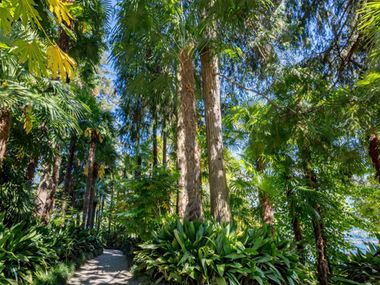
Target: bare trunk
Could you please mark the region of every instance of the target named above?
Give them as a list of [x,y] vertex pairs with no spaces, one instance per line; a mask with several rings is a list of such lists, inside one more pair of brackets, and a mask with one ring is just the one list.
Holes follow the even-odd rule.
[[26,171],[26,177],[25,177],[28,182],[32,183],[34,179],[35,173],[38,163],[38,157],[36,156],[37,157],[32,157],[28,163]]
[[[258,189],[259,193],[259,197],[261,210],[261,217],[264,223],[270,227],[273,235],[275,233],[274,224],[274,218],[273,207],[269,197],[267,193],[265,193],[262,189]],[[261,156],[257,159],[256,164],[256,170],[259,174],[263,174],[265,167],[263,158]]]
[[197,142],[196,121],[196,101],[194,67],[191,54],[192,46],[189,46],[180,52],[180,77],[181,81],[180,108],[180,115],[183,125],[183,131],[180,130],[178,139],[179,141],[179,148],[182,148],[182,154],[180,167],[186,166],[180,170],[180,175],[186,176],[181,178],[183,185],[179,185],[184,188],[188,198],[184,214],[184,218],[190,220],[202,219],[201,188],[200,163],[200,154]]
[[[317,268],[319,284],[322,285],[328,285],[329,275],[330,275],[329,264],[327,253],[327,241],[324,232],[323,216],[321,210],[320,206],[318,203],[315,207],[315,211],[317,212],[319,217],[313,219],[313,227],[315,240],[316,244],[317,260]],[[305,178],[307,179],[309,187],[317,191],[317,180],[316,176],[314,172],[307,161],[305,161],[304,168],[305,174]]]
[[42,175],[41,176],[39,185],[37,190],[36,205],[36,213],[38,217],[42,218],[47,200],[48,198],[48,193],[49,189],[51,189],[52,182],[51,169],[51,164],[47,162],[46,161],[43,165]]
[[90,195],[89,204],[89,210],[88,215],[87,228],[92,229],[94,226],[95,210],[96,212],[97,201],[95,200],[96,192],[96,182],[98,175],[98,166],[95,162],[93,169],[92,175],[93,177],[91,181],[92,181],[91,191]]
[[166,121],[165,119],[163,120],[162,131],[163,146],[162,153],[162,159],[163,167],[166,168],[167,166],[167,140],[166,125]]
[[92,130],[91,135],[91,139],[89,147],[89,151],[87,163],[88,171],[85,196],[84,198],[83,211],[83,215],[82,222],[84,228],[88,225],[88,216],[91,206],[90,202],[93,184],[93,174],[95,159],[95,154],[97,138],[96,134],[94,130]]
[[[207,43],[201,52],[202,80],[203,95],[205,107],[206,133],[208,156],[209,180],[211,204],[211,211],[214,218],[219,222],[231,222],[231,213],[229,197],[224,164],[222,125],[221,112],[220,91],[218,59],[209,45]],[[213,37],[213,33],[211,31],[208,36]]]
[[294,236],[294,240],[295,240],[299,257],[301,262],[304,263],[305,261],[305,251],[304,247],[302,243],[302,233],[301,224],[298,215],[298,213],[296,213],[295,206],[292,198],[291,198],[293,194],[291,189],[287,189],[287,196],[289,203],[289,214],[292,220],[292,228]]
[[3,165],[6,153],[7,142],[8,140],[11,123],[11,114],[9,110],[5,109],[0,109],[0,169],[1,171]]
[[155,115],[153,125],[153,169],[157,167],[158,163],[158,151],[157,134],[157,119]]
[[51,214],[54,206],[55,200],[55,196],[59,181],[59,175],[61,158],[58,154],[54,157],[53,170],[51,182],[51,187],[50,192],[46,201],[42,217],[42,219],[45,224],[49,223]]
[[112,212],[113,212],[114,196],[114,191],[115,191],[114,187],[114,183],[112,180],[111,194],[110,201],[110,205],[108,221],[108,233],[112,232],[111,231],[112,217],[113,217]]
[[380,135],[376,134],[371,134],[368,139],[369,143],[369,154],[376,172],[375,178],[380,182]]

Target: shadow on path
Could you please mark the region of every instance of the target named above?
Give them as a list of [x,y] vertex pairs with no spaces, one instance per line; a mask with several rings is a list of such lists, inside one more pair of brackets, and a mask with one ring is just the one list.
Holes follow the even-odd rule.
[[134,285],[139,285],[133,278],[132,274],[128,270],[127,262],[126,258],[121,251],[115,250],[105,249],[103,254],[94,259],[89,260],[89,261],[78,269],[74,275],[66,284],[69,285],[99,285],[112,284],[119,285],[123,284]]

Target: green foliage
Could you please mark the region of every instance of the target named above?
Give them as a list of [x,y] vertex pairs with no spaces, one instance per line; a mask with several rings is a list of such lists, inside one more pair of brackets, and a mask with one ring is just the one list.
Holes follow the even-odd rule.
[[[92,257],[100,254],[102,250],[102,243],[99,237],[93,232],[79,228],[73,227],[62,228],[60,227],[46,227],[33,225],[29,223],[19,223],[15,224],[9,228],[5,227],[2,220],[0,224],[0,278],[1,284],[15,283],[22,284],[30,284],[35,281],[36,275],[40,278],[53,278],[63,277],[65,270],[61,271],[64,266],[59,267],[60,262],[83,262],[84,257]],[[53,271],[58,270],[56,273],[48,273],[51,267],[54,267]]]
[[[339,270],[340,269],[344,278],[338,277],[337,280],[343,284],[364,284],[364,283],[369,285],[373,284],[379,284],[380,280],[380,246],[373,244],[368,244],[366,252],[359,249],[356,253],[351,253],[347,258],[344,264],[340,266]],[[351,281],[358,282],[356,283],[352,283]]]
[[148,272],[154,280],[172,282],[176,284],[295,284],[301,284],[300,277],[302,270],[297,257],[289,243],[272,236],[267,229],[257,230],[248,230],[244,232],[238,232],[229,225],[218,225],[207,222],[182,222],[177,221],[163,226],[161,230],[153,236],[152,240],[146,242],[142,245],[135,258],[139,270]]
[[[125,226],[127,231],[131,235],[135,235],[142,238],[146,238],[150,236],[152,229],[156,228],[160,225],[162,216],[164,216],[170,212],[170,195],[175,192],[176,175],[173,174],[163,169],[157,169],[154,175],[150,177],[144,177],[137,179],[128,180],[124,186],[125,188],[125,196],[124,200],[120,202],[118,207],[120,207],[118,215],[119,222]],[[127,208],[123,211],[124,207]]]

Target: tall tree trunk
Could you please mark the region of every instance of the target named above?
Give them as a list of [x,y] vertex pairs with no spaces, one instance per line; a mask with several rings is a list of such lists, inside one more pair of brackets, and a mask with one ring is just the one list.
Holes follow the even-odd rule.
[[32,183],[34,179],[35,173],[38,163],[38,157],[37,155],[33,157],[29,160],[26,170],[26,177],[25,177],[28,182]]
[[114,181],[112,181],[111,194],[110,201],[110,205],[108,221],[108,233],[112,232],[111,231],[111,227],[113,214],[112,211],[113,213],[114,197],[114,193],[115,189],[114,185]]
[[[264,223],[270,227],[273,235],[275,233],[274,224],[274,218],[273,207],[269,197],[267,193],[265,193],[262,189],[258,189],[259,193],[259,197],[261,210],[261,217]],[[261,156],[257,159],[256,164],[256,170],[259,174],[263,174],[265,168],[264,161],[262,156]]]
[[158,150],[157,133],[157,116],[155,113],[154,117],[153,128],[153,139],[152,137],[153,143],[153,169],[155,169],[157,167],[158,163]]
[[72,135],[70,142],[66,167],[66,171],[65,173],[63,190],[64,196],[62,207],[62,215],[63,221],[65,220],[66,212],[68,205],[69,197],[72,202],[73,200],[73,193],[72,185],[73,187],[72,178],[72,173],[74,164],[74,160],[76,147],[77,138],[76,135]]
[[162,125],[162,138],[163,142],[162,155],[162,163],[164,168],[168,167],[167,166],[167,139],[166,124],[166,120],[164,117]]
[[48,192],[50,188],[51,190],[52,181],[51,168],[51,164],[47,162],[46,161],[43,165],[42,169],[42,173],[37,191],[36,204],[36,213],[38,217],[42,218],[47,200],[48,198]]
[[0,170],[2,169],[6,153],[7,141],[8,141],[9,133],[11,125],[11,115],[10,111],[4,108],[0,109]]
[[378,134],[371,134],[368,139],[369,145],[369,154],[376,172],[375,178],[380,182],[380,135]]
[[[187,204],[184,196],[178,199],[179,203],[180,215],[189,220],[202,219],[201,188],[200,163],[200,154],[197,140],[196,121],[196,98],[195,87],[194,66],[191,54],[193,46],[189,46],[181,50],[180,55],[180,106],[178,123],[183,125],[183,130],[179,127],[178,140],[179,160],[180,174],[185,177],[180,177],[180,190],[179,194],[183,193],[183,187],[187,195]],[[182,205],[186,205],[184,210]]]
[[54,156],[53,169],[51,183],[52,181],[51,186],[50,192],[46,201],[42,217],[42,219],[45,224],[48,224],[50,220],[51,213],[53,209],[55,201],[55,196],[59,181],[59,175],[61,160],[61,158],[59,154],[58,154]]
[[91,192],[90,194],[89,207],[88,217],[87,228],[92,229],[94,226],[95,211],[96,211],[97,202],[95,198],[96,198],[96,182],[98,175],[98,166],[95,162],[93,169],[92,175],[93,177],[91,181],[92,181]]
[[287,197],[289,205],[289,213],[291,220],[293,233],[294,235],[294,239],[296,243],[298,253],[301,263],[305,263],[305,251],[304,247],[302,243],[302,232],[301,225],[298,213],[296,211],[295,206],[294,199],[292,199],[293,194],[292,189],[288,188],[287,191]]
[[[206,129],[206,133],[208,156],[209,180],[211,204],[211,211],[214,218],[219,222],[231,222],[231,213],[229,197],[224,164],[223,144],[222,125],[221,112],[220,91],[218,59],[211,47],[207,43],[201,51],[202,83],[202,90],[205,108]],[[208,41],[214,38],[213,28],[208,27],[207,32]]]
[[[315,205],[315,210],[318,214],[319,217],[313,219],[313,227],[315,240],[316,244],[317,258],[317,268],[319,284],[322,285],[328,285],[330,272],[329,268],[329,264],[327,252],[327,241],[324,233],[324,229],[323,216],[321,210],[320,204]],[[305,177],[308,182],[308,186],[313,189],[318,190],[317,185],[317,180],[316,176],[314,172],[307,161],[305,161],[304,166]]]
[[86,190],[84,199],[83,210],[83,214],[82,221],[83,227],[86,227],[88,223],[88,216],[91,206],[90,202],[93,184],[93,174],[95,159],[95,153],[96,149],[97,137],[95,130],[91,130],[91,139],[89,147],[89,151],[87,163],[88,171],[86,186]]

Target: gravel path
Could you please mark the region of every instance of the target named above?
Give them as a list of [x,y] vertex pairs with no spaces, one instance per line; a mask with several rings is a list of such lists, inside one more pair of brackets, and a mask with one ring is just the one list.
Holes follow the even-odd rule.
[[88,262],[79,268],[75,274],[67,283],[67,285],[100,285],[111,284],[120,285],[122,284],[135,285],[139,284],[136,281],[132,280],[133,276],[127,269],[127,262],[126,258],[121,251],[115,250],[105,249],[103,254],[94,259],[89,260]]

